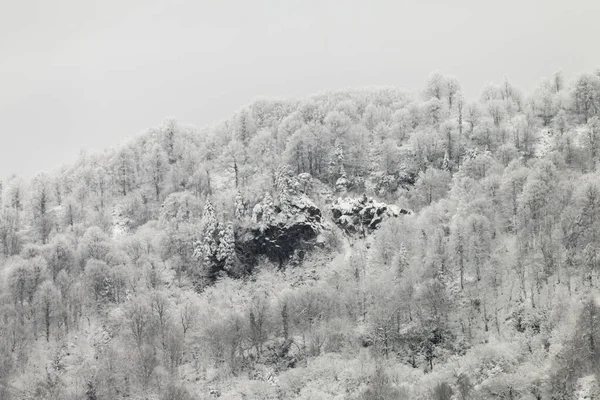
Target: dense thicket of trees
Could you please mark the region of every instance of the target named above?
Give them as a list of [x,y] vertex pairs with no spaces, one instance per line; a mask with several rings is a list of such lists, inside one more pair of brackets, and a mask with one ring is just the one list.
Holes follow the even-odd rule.
[[[12,176],[0,185],[0,399],[232,398],[369,399],[568,399],[599,394],[600,348],[600,216],[600,74],[583,74],[569,83],[559,73],[542,81],[529,96],[508,81],[485,85],[477,101],[466,101],[456,78],[435,71],[417,96],[395,88],[375,88],[322,93],[302,100],[255,100],[226,121],[198,130],[171,119],[120,147],[101,154],[83,154],[75,164],[25,180]],[[250,273],[236,253],[240,229],[255,224],[269,225],[275,209],[287,210],[292,174],[328,217],[327,203],[337,195],[371,196],[415,211],[388,221],[366,239],[349,237],[332,225],[327,244],[282,268],[265,259]]]

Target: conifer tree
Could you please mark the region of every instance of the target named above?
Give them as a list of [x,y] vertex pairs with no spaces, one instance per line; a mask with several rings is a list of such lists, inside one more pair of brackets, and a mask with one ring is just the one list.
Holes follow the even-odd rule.
[[442,170],[449,171],[451,170],[449,158],[448,152],[446,150],[442,164]]
[[288,166],[285,165],[280,167],[277,173],[276,180],[276,185],[278,192],[278,197],[279,205],[283,211],[289,209],[290,203],[291,202],[290,195],[294,193],[295,189],[293,183],[293,173]]
[[263,200],[263,213],[262,220],[264,224],[265,225],[266,225],[270,224],[273,220],[275,215],[274,212],[274,204],[272,196],[267,192]]
[[246,214],[246,210],[243,197],[242,196],[240,192],[237,192],[235,199],[235,217],[238,221],[242,221],[245,218]]
[[196,244],[196,248],[194,254],[198,260],[201,260],[202,266],[210,278],[214,274],[214,270],[217,264],[218,238],[218,221],[216,220],[214,207],[208,198],[204,208],[202,220],[203,218],[204,227],[200,241]]
[[223,268],[228,272],[232,272],[232,271],[235,266],[235,237],[233,228],[233,224],[229,222],[226,228],[222,230],[219,235],[219,243],[217,253],[217,260],[223,264]]

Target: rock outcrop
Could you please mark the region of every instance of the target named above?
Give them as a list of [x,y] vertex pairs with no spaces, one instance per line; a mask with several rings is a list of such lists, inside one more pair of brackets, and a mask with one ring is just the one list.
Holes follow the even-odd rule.
[[291,195],[285,205],[278,206],[270,204],[262,204],[259,210],[255,210],[253,224],[239,235],[237,247],[238,257],[245,263],[253,266],[261,255],[266,257],[282,266],[295,255],[302,258],[305,251],[311,248],[316,244],[317,238],[323,227],[322,212],[305,194]]
[[363,195],[361,198],[338,198],[331,206],[334,222],[348,233],[352,234],[357,233],[364,234],[369,233],[378,228],[381,223],[384,219],[412,213],[411,211],[376,201]]

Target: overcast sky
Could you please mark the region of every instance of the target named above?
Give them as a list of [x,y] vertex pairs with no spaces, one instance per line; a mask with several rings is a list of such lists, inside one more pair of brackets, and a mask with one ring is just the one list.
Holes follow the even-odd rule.
[[98,150],[119,145],[123,140],[159,123],[167,116],[199,126],[224,118],[256,96],[303,96],[320,90],[372,85],[394,85],[411,89],[420,88],[430,71],[438,70],[458,76],[468,96],[474,97],[486,81],[500,82],[505,74],[520,88],[528,90],[545,77],[562,68],[567,79],[600,66],[600,0],[493,1],[479,0],[362,1],[288,0],[191,1],[113,0],[0,0],[0,178],[14,172],[27,177],[39,170],[51,170],[66,162],[72,162],[81,149]]

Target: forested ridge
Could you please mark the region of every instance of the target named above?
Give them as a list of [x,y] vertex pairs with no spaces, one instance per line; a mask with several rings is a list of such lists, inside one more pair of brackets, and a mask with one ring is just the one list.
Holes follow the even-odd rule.
[[226,120],[197,130],[171,118],[120,146],[101,153],[83,153],[74,163],[26,180],[12,175],[0,185],[0,399],[376,399],[569,399],[600,398],[600,174],[600,70],[565,80],[560,72],[542,80],[531,93],[523,93],[506,78],[499,84],[487,83],[476,100],[466,101],[457,78],[434,71],[417,95],[391,86],[324,92],[302,99],[256,99]]

